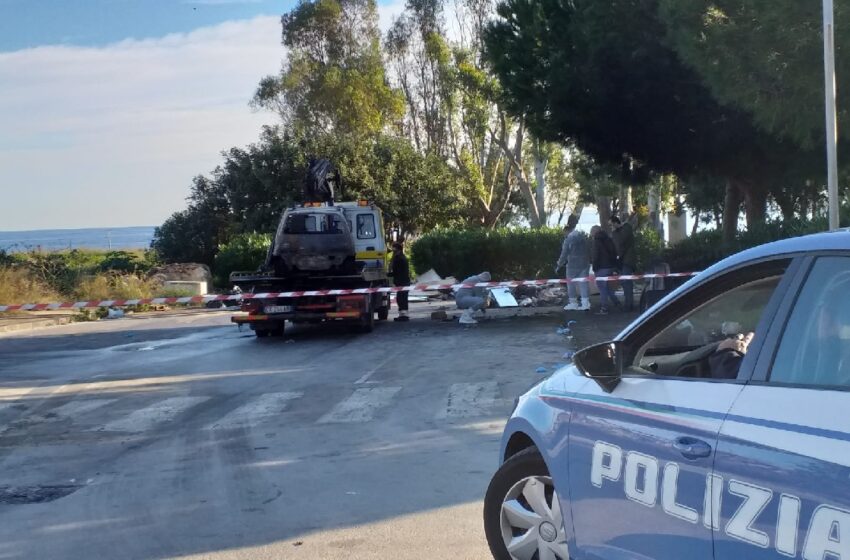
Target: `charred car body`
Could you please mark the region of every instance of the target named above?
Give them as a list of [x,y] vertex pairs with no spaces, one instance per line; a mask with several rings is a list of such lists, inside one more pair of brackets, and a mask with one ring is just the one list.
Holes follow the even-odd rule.
[[[233,323],[250,325],[258,337],[283,334],[286,321],[301,322],[348,321],[365,331],[371,331],[375,318],[385,320],[389,313],[390,301],[388,293],[332,294],[315,293],[333,290],[355,290],[388,286],[386,259],[387,251],[382,214],[379,208],[368,201],[334,202],[334,193],[339,184],[339,174],[327,160],[313,160],[310,166],[304,188],[306,203],[284,211],[265,261],[257,272],[233,272],[229,280],[246,294],[242,310],[248,313],[233,317]],[[283,292],[308,292],[304,295],[269,298],[255,295]]]

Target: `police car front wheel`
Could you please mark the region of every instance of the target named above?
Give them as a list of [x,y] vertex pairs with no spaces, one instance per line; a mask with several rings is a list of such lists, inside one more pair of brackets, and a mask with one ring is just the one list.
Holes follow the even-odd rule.
[[563,521],[557,494],[543,458],[534,447],[521,452],[507,460],[494,475],[486,494],[484,508],[484,525],[489,547],[495,560],[569,560]]

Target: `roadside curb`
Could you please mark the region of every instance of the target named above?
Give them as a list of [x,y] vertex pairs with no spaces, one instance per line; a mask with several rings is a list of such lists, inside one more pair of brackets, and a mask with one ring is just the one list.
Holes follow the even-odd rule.
[[64,316],[53,318],[23,318],[20,320],[9,320],[7,325],[4,321],[0,321],[0,334],[7,333],[38,330],[55,326],[59,326],[68,324],[72,322],[72,316]]

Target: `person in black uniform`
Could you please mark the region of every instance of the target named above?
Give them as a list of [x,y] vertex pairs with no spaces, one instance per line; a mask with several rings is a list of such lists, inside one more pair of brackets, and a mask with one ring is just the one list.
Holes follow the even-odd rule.
[[[393,282],[396,287],[405,287],[410,285],[410,276],[408,260],[404,253],[403,244],[397,241],[393,245],[393,255],[391,261],[390,275],[393,279]],[[397,303],[399,311],[399,315],[393,320],[399,322],[409,321],[408,313],[408,300],[409,292],[400,290],[397,294]]]
[[712,378],[717,379],[736,379],[740,367],[755,333],[751,332],[746,334],[738,334],[734,337],[725,340],[720,343],[715,351],[708,359]]

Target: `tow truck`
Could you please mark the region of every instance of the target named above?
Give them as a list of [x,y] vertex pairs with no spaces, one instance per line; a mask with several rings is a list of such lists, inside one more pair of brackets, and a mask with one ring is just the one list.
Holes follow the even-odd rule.
[[389,286],[387,271],[387,248],[382,212],[374,203],[363,199],[347,202],[335,202],[334,193],[341,183],[340,174],[327,159],[311,159],[304,184],[304,203],[285,209],[264,262],[257,272],[231,272],[230,283],[247,294],[242,303],[243,314],[232,317],[232,322],[250,327],[259,338],[284,335],[286,323],[345,321],[363,332],[371,332],[376,319],[387,320],[390,309],[389,291],[371,291]]

